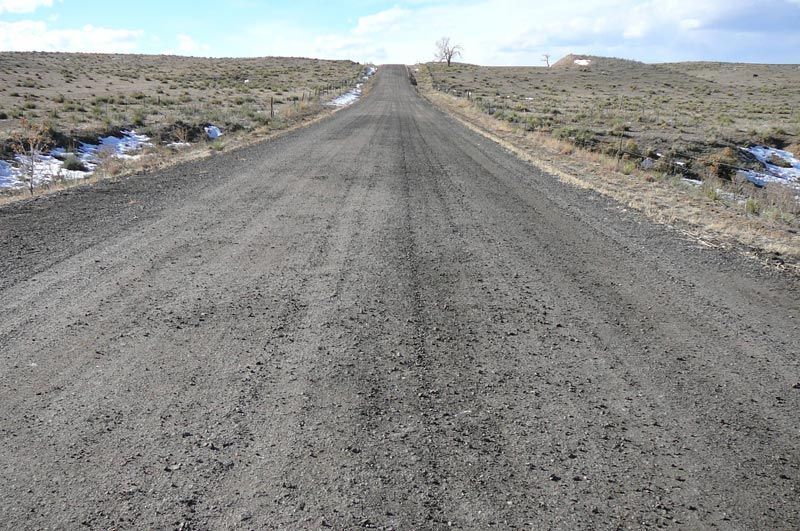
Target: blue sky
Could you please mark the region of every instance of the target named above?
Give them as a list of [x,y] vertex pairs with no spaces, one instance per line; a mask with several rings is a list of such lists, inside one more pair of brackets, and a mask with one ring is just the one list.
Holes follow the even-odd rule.
[[446,35],[464,46],[464,62],[499,65],[539,65],[544,52],[557,58],[570,52],[622,57],[652,62],[694,60],[800,63],[800,0],[564,0],[552,1],[472,0],[431,0],[381,1],[375,0],[262,2],[253,0],[112,2],[91,0],[0,0],[0,50],[93,51],[218,56],[286,55],[351,59],[363,62],[412,62],[432,59],[435,40]]

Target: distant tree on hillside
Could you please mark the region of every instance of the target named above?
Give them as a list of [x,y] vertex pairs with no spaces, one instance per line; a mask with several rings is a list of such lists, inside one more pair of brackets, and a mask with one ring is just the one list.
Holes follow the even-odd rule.
[[546,53],[542,55],[542,61],[545,62],[546,65],[549,69],[550,65],[550,60],[551,54],[547,53]]
[[463,49],[462,45],[451,45],[449,37],[443,37],[436,42],[436,60],[442,62],[446,62],[449,68],[453,59],[457,57],[461,57]]

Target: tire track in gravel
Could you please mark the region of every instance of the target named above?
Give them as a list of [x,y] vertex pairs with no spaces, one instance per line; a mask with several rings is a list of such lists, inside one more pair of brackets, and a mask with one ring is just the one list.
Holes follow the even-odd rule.
[[[264,507],[263,493],[258,492],[245,504],[249,507],[243,513],[250,525],[256,525],[265,518],[274,525],[280,521],[282,511],[289,510],[297,517],[296,510],[303,514],[303,510],[292,504],[291,492],[297,488],[295,462],[318,458],[301,453],[294,441],[302,439],[306,432],[321,431],[314,424],[321,411],[331,413],[324,402],[330,401],[336,389],[326,388],[326,397],[315,406],[311,406],[331,367],[322,360],[320,336],[324,327],[336,319],[337,311],[329,306],[339,295],[356,235],[363,229],[362,209],[374,185],[369,176],[374,174],[374,166],[361,168],[358,175],[331,178],[334,183],[343,184],[347,201],[339,203],[333,210],[333,215],[326,220],[324,238],[309,261],[307,275],[319,270],[325,271],[319,276],[303,276],[298,293],[298,301],[304,311],[281,323],[279,338],[271,338],[272,360],[291,363],[292,367],[283,380],[274,383],[283,397],[287,395],[292,400],[283,400],[272,414],[282,418],[280,427],[269,426],[270,420],[266,418],[256,424],[260,426],[261,440],[270,440],[263,432],[281,434],[280,443],[273,440],[270,444],[278,447],[279,457],[273,458],[268,485],[285,494],[269,501],[275,503],[277,507]],[[376,142],[374,135],[363,133],[367,138],[353,158],[366,161]],[[302,445],[310,454],[314,454],[315,446],[309,442]],[[263,474],[263,470],[256,469],[243,472]],[[378,123],[370,126],[371,132],[377,129]],[[302,472],[307,475],[308,469],[303,467]],[[254,408],[251,413],[258,416]]]
[[[124,293],[132,280],[142,278],[152,281],[155,273],[167,276],[174,273],[186,264],[178,263],[188,261],[182,252],[188,249],[187,243],[167,248],[165,253],[156,254],[156,259],[151,262],[145,262],[146,270],[143,274],[135,270],[129,271],[109,288],[109,292],[103,295],[101,302],[109,301],[109,306],[123,304],[125,309],[110,317],[104,317],[102,306],[92,313],[102,316],[95,322],[98,330],[119,326],[116,321],[129,310],[150,306],[141,304],[134,294],[142,288],[132,288],[129,293]],[[181,233],[185,241],[199,241],[198,248],[205,247],[206,259],[205,264],[209,264],[212,270],[207,272],[213,279],[213,269],[229,267],[240,259],[244,249],[236,242],[255,238],[261,227],[266,227],[266,223],[253,223],[256,212],[264,218],[265,212],[248,208],[237,208],[235,219],[227,215],[228,208],[223,207],[214,211],[223,213],[225,228],[234,227],[239,233],[223,232],[227,237],[224,245],[215,253],[208,253],[208,245],[201,244],[208,241],[204,231],[205,227],[199,227],[199,231],[188,231]],[[169,314],[170,328],[159,334],[150,323],[147,335],[153,338],[148,340],[153,350],[159,342],[174,340],[174,324],[179,330],[193,321],[196,326],[201,321],[210,321],[209,315],[214,315],[210,308],[199,306],[188,314],[179,310],[190,304],[196,294],[184,284],[165,292],[156,293],[152,298],[154,302],[166,298],[170,300],[166,305],[161,301],[162,307],[153,308],[157,314]],[[103,359],[106,366],[103,370],[83,365],[72,365],[68,373],[60,375],[54,379],[48,376],[47,381],[53,381],[53,390],[58,391],[66,386],[63,384],[95,370],[99,378],[103,371],[115,374],[122,368],[118,365],[125,362],[123,357],[117,356],[113,359]],[[123,254],[112,251],[102,251],[101,255],[107,255],[122,263],[128,262],[134,254],[139,253],[141,248],[128,251],[128,247],[140,237],[135,233],[119,244]],[[272,193],[263,196],[253,195],[271,204],[285,196],[288,188],[295,185],[293,180],[286,180]],[[209,366],[197,368],[188,374],[181,375],[187,382],[187,386],[195,387],[199,378],[207,377]],[[231,331],[223,328],[209,338],[212,345],[220,345],[230,341]],[[103,352],[119,350],[112,340],[105,340],[102,350],[97,350],[97,356],[88,358],[87,363],[98,365],[97,358],[104,356]],[[187,219],[193,219],[196,213],[194,206],[184,208],[175,213],[183,225]],[[215,305],[224,306],[226,296],[212,289],[210,296],[196,297],[205,300],[215,300]],[[177,224],[159,222],[162,233],[152,237],[155,241],[164,238],[164,232],[172,232],[179,228]],[[319,162],[308,162],[304,167],[300,165],[299,176],[303,177],[319,166]],[[322,156],[327,159],[338,149],[335,145],[323,144]],[[89,445],[89,441],[82,437],[79,441],[65,442],[59,446],[73,447]],[[14,306],[14,314],[23,317],[29,314],[23,309]],[[128,327],[128,330],[142,328],[135,318]],[[79,352],[66,350],[61,357],[79,356]],[[59,350],[55,345],[46,345],[45,349],[55,352]],[[228,300],[228,310],[238,310],[235,304]],[[135,375],[141,367],[133,366],[129,375]],[[17,324],[16,329],[23,333],[27,330],[25,326]],[[153,290],[148,287],[142,297],[147,298]],[[236,196],[235,200],[241,205],[246,198]],[[145,448],[146,452],[138,452],[143,455],[152,454],[152,449]],[[97,413],[89,413],[87,417],[103,416]],[[52,286],[46,285],[41,289],[46,292]],[[129,334],[123,331],[119,337],[124,338]],[[176,404],[166,404],[164,410],[172,407]],[[98,441],[90,441],[93,445],[98,446]],[[92,283],[92,279],[86,279],[87,285]],[[279,211],[287,211],[284,205]],[[221,216],[216,216],[212,220],[219,220]],[[180,290],[180,296],[176,296],[176,290]],[[54,365],[54,369],[57,373],[60,369]],[[147,411],[148,415],[154,415],[153,411]],[[32,297],[37,294],[24,294]],[[160,230],[157,228],[147,232]],[[62,274],[59,282],[63,282]],[[108,363],[116,364],[110,367]]]
[[[543,223],[540,234],[551,236],[548,245],[548,240],[532,238],[527,234],[513,245],[498,245],[486,254],[490,256],[507,256],[511,254],[519,257],[517,264],[531,263],[532,259],[542,261],[539,255],[525,251],[529,246],[534,248],[538,247],[545,251],[540,256],[558,258],[559,261],[549,259],[541,270],[550,277],[545,285],[570,287],[578,286],[577,293],[573,291],[570,298],[580,297],[584,291],[598,295],[595,299],[596,304],[589,310],[589,314],[606,313],[614,307],[636,314],[646,315],[651,308],[645,308],[640,304],[635,305],[638,312],[630,312],[634,306],[631,302],[640,302],[630,296],[620,298],[620,290],[613,289],[604,291],[596,289],[599,285],[596,281],[593,285],[592,270],[575,267],[578,271],[569,273],[569,276],[557,276],[558,272],[563,269],[566,262],[568,271],[571,264],[576,263],[575,259],[568,256],[569,250],[565,254],[565,247],[551,251],[552,241],[559,241],[552,235],[563,234],[567,236],[580,234],[578,230],[564,230],[566,227],[547,226],[548,220],[543,216],[537,215],[537,223]],[[501,196],[495,203],[506,205],[515,203],[521,194],[520,192],[502,194],[499,190],[506,190],[509,186],[501,179],[497,178],[488,183],[484,189],[465,194],[460,197],[485,197],[494,195]],[[710,322],[703,323],[702,315],[698,315],[687,321],[676,323],[675,319],[671,318],[666,327],[671,334],[662,334],[662,336],[671,337],[677,348],[688,348],[692,343],[690,338],[686,339],[675,337],[675,333],[679,334],[693,325],[697,326],[699,320],[701,329],[713,329]],[[647,406],[654,411],[673,410],[683,407],[681,403],[673,401],[668,408],[662,397],[679,396],[673,388],[659,393],[662,399],[655,399]],[[593,246],[600,248],[600,244],[593,243],[590,237],[580,237],[580,245],[570,241],[566,249],[573,248],[590,249],[586,254],[597,256],[599,251],[591,252]],[[630,386],[641,385],[641,377],[644,372],[641,367],[634,367],[632,372],[628,371],[622,375]],[[731,432],[720,435],[711,432],[711,439],[705,442],[712,447],[717,448],[725,442],[725,437],[730,438]],[[646,354],[649,346],[633,337],[633,344],[626,347],[627,352],[631,353],[644,351]],[[515,282],[510,274],[501,280],[493,284],[501,289],[508,287],[513,291],[518,288],[512,286]],[[630,327],[623,327],[623,334],[619,334],[619,327],[607,333],[606,338],[633,335],[635,331]],[[597,349],[609,350],[609,344],[598,340],[595,332],[595,338],[588,338],[590,347]],[[615,356],[614,361],[616,365],[615,372],[620,372],[620,368],[630,365],[629,353],[625,358]],[[680,374],[683,367],[681,363],[672,361],[664,372]],[[702,431],[704,426],[714,424],[716,419],[703,417],[696,421],[695,426]],[[611,315],[605,319],[607,323],[613,322],[622,323],[622,311],[618,312],[612,311]],[[485,230],[483,236],[478,238],[471,237],[471,241],[497,241],[490,235]],[[775,420],[770,416],[771,422],[763,421],[760,428],[763,433],[768,434],[771,430],[769,424]],[[687,422],[692,416],[691,412],[682,418],[671,419],[678,427],[681,422]],[[519,210],[531,209],[536,213],[537,205],[526,201]],[[694,379],[699,381],[700,388],[704,385],[705,375],[701,372],[693,375]],[[784,455],[791,455],[791,444],[785,444],[784,449]],[[734,429],[730,429],[733,433],[742,426],[737,426],[735,417],[730,423]],[[791,417],[784,417],[784,427],[788,429],[791,424]],[[733,392],[722,398],[722,402],[733,401]],[[661,315],[656,318],[657,325],[671,316]],[[673,307],[677,305],[675,301],[669,301],[662,306]],[[652,418],[653,425],[658,426],[659,421],[664,422],[663,416],[657,420]],[[731,456],[716,459],[721,464],[732,457]],[[661,383],[650,380],[645,382],[650,386],[657,385]],[[684,517],[691,519],[691,513],[684,508]],[[448,188],[459,189],[452,181],[448,183]],[[619,286],[631,279],[620,279],[616,284]],[[659,499],[653,502],[663,507],[667,506]],[[602,304],[602,300],[613,301],[617,304]],[[610,246],[607,242],[603,242],[602,248],[607,250]],[[476,175],[471,182],[478,183],[480,179]],[[472,218],[478,217],[480,213],[472,211]],[[570,317],[574,322],[575,318],[574,312],[570,311]],[[508,230],[506,235],[513,235],[514,230]],[[769,435],[765,435],[765,439],[774,442]],[[606,455],[611,448],[607,448],[601,455]],[[465,208],[465,203],[461,202],[458,207]],[[459,194],[450,194],[458,200]],[[791,416],[791,412],[787,409],[784,413]],[[708,461],[714,461],[713,457],[707,456]],[[519,219],[521,213],[517,213],[514,218]],[[590,280],[589,284],[585,280],[587,275]],[[744,356],[745,352],[741,351],[737,353]],[[600,269],[607,276],[607,270]],[[492,175],[504,175],[501,173],[493,173]],[[503,264],[498,264],[498,268],[503,268]],[[677,324],[682,324],[684,328],[679,328]],[[441,174],[447,174],[443,168]],[[760,500],[760,503],[764,503],[768,500]],[[597,328],[596,324],[589,328]],[[773,409],[769,414],[775,414]],[[753,423],[753,418],[747,420]],[[669,515],[670,520],[675,515]],[[648,453],[653,449],[647,448]],[[510,292],[505,295],[510,297]],[[787,384],[787,389],[792,384]],[[558,406],[563,408],[563,403]],[[611,283],[612,289],[615,283]],[[644,450],[641,454],[647,454]],[[721,483],[726,484],[725,479]],[[781,516],[792,516],[789,514]],[[654,330],[650,330],[651,335]]]

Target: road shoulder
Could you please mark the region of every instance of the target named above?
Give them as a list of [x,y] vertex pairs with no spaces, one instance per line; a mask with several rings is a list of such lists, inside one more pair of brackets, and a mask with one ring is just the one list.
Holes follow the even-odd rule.
[[566,183],[580,188],[593,190],[645,215],[648,219],[664,225],[705,246],[739,252],[768,266],[780,269],[794,275],[800,275],[800,235],[797,231],[728,207],[697,192],[692,185],[678,186],[674,183],[638,174],[625,175],[598,155],[580,150],[574,146],[540,133],[522,131],[483,113],[465,100],[433,90],[420,78],[417,91],[431,104],[471,130],[498,144],[523,160]]

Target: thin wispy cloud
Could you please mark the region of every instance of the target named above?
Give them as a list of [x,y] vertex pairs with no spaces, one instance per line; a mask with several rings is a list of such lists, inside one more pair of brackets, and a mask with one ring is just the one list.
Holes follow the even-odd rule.
[[53,2],[52,0],[0,0],[0,14],[7,13],[29,13],[34,11],[38,8],[44,6],[52,6]]

